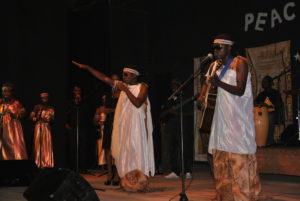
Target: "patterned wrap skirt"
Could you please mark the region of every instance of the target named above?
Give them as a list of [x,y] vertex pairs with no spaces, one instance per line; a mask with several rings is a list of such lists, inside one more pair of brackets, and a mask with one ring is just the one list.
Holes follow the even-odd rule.
[[257,162],[255,154],[240,154],[227,152],[214,149],[213,152],[213,160],[214,174],[216,185],[216,200],[221,201],[253,201],[258,200],[258,197],[261,190],[261,185],[259,176],[257,168]]

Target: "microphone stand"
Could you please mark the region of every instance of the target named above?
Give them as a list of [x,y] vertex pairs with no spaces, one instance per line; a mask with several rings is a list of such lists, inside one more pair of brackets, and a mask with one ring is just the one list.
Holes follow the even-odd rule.
[[183,129],[183,111],[182,107],[183,105],[182,101],[183,89],[187,87],[188,84],[198,76],[200,75],[201,71],[201,67],[204,62],[205,64],[205,60],[204,60],[200,63],[200,67],[193,73],[169,96],[168,101],[175,98],[176,95],[179,94],[180,102],[180,129],[181,135],[180,133],[181,143],[181,174],[182,188],[182,192],[178,195],[180,195],[180,201],[188,201],[188,199],[185,192],[185,178],[184,159],[184,148]]
[[189,81],[191,80],[192,76],[190,76],[185,82],[178,87],[176,91],[167,99],[170,100],[178,93],[179,94],[180,106],[180,130],[181,148],[181,174],[182,192],[178,195],[180,195],[180,201],[188,201],[188,199],[185,193],[185,180],[184,156],[184,149],[183,142],[184,144],[183,135],[183,114],[182,105],[183,107],[182,101],[182,97],[183,93],[182,89],[186,86]]
[[76,105],[76,173],[79,173],[79,124],[78,126],[79,122],[79,107],[80,106]]
[[38,119],[37,123],[39,124],[40,138],[40,162],[39,164],[41,169],[42,167],[42,117],[41,119],[42,114],[42,110],[41,108],[38,114]]
[[181,148],[181,176],[182,188],[182,192],[178,195],[180,195],[180,201],[188,201],[188,199],[185,193],[185,181],[184,157],[184,150],[183,141],[184,143],[183,136],[183,122],[182,99],[182,94],[183,94],[182,90],[187,84],[191,79],[191,77],[187,80],[175,90],[175,92],[167,99],[170,100],[178,93],[179,93],[180,105],[180,130]]

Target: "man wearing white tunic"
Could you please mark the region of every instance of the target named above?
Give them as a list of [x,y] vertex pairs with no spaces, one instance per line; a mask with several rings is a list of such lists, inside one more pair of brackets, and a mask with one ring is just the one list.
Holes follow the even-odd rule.
[[251,78],[247,63],[246,58],[239,56],[234,57],[233,46],[234,43],[229,34],[221,34],[214,39],[213,46],[214,54],[216,61],[211,64],[210,69],[207,74],[207,82],[202,86],[199,99],[200,106],[205,100],[205,92],[208,86],[217,87],[217,97],[213,120],[211,129],[209,145],[209,153],[213,153],[213,158],[214,176],[216,180],[216,200],[223,201],[248,201],[257,200],[261,189],[257,168],[255,133],[253,113],[253,100],[251,82]]
[[[152,131],[153,131],[149,99],[148,98],[148,86],[144,83],[139,83],[138,80],[139,73],[135,68],[135,66],[128,66],[123,69],[123,81],[115,81],[98,71],[87,65],[76,63],[78,62],[71,62],[81,68],[86,69],[96,77],[106,83],[121,90],[120,96],[116,107],[114,119],[112,139],[112,154],[114,158],[118,173],[122,180],[128,179],[127,175],[134,171],[141,171],[146,177],[153,176],[155,172],[154,155],[153,148]],[[131,189],[134,190],[144,190],[141,188],[147,188],[147,185],[144,186],[138,189]]]

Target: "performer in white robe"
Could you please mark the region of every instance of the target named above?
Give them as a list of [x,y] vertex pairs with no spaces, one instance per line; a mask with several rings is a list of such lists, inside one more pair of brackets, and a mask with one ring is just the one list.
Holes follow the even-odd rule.
[[[112,154],[115,159],[116,164],[119,175],[121,178],[125,176],[125,174],[136,169],[141,170],[145,175],[149,176],[150,173],[153,176],[155,170],[154,163],[153,149],[152,132],[153,131],[152,120],[150,110],[150,103],[148,97],[141,107],[138,108],[132,104],[126,94],[122,91],[120,95],[115,114],[113,131],[112,146]],[[131,92],[134,96],[138,95],[143,84],[140,83],[135,85],[129,85],[128,87]]]
[[255,131],[253,113],[253,101],[251,83],[251,78],[246,58],[236,55],[233,46],[234,42],[229,34],[219,34],[214,40],[213,43],[214,56],[217,60],[211,64],[210,69],[216,68],[213,71],[209,70],[210,74],[207,74],[207,82],[202,85],[198,102],[201,107],[205,102],[205,95],[210,86],[217,87],[217,98],[210,135],[209,147],[208,152],[213,154],[213,163],[216,192],[216,196],[215,200],[222,201],[251,201],[258,200],[261,190],[261,186],[257,167],[256,152]]
[[[152,134],[153,129],[150,108],[150,103],[148,97],[148,86],[144,83],[139,83],[138,80],[139,72],[137,71],[135,66],[128,66],[123,69],[123,81],[114,81],[109,77],[87,65],[81,64],[74,61],[71,62],[81,68],[88,70],[89,72],[100,80],[108,84],[121,90],[121,93],[117,105],[114,118],[113,132],[111,149],[119,175],[122,179],[121,184],[124,189],[134,191],[147,189],[148,185],[148,176],[153,176],[155,172],[153,145]],[[133,178],[133,175],[143,175],[139,178]]]

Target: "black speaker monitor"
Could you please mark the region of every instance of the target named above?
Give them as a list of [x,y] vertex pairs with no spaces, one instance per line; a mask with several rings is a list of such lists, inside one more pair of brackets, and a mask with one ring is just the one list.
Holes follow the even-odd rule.
[[96,193],[89,183],[82,177],[78,174],[73,171],[65,169],[59,168],[46,168],[39,173],[30,185],[22,195],[29,201],[100,201]]
[[34,161],[30,160],[0,160],[0,186],[28,186],[37,174],[38,173],[38,169]]

